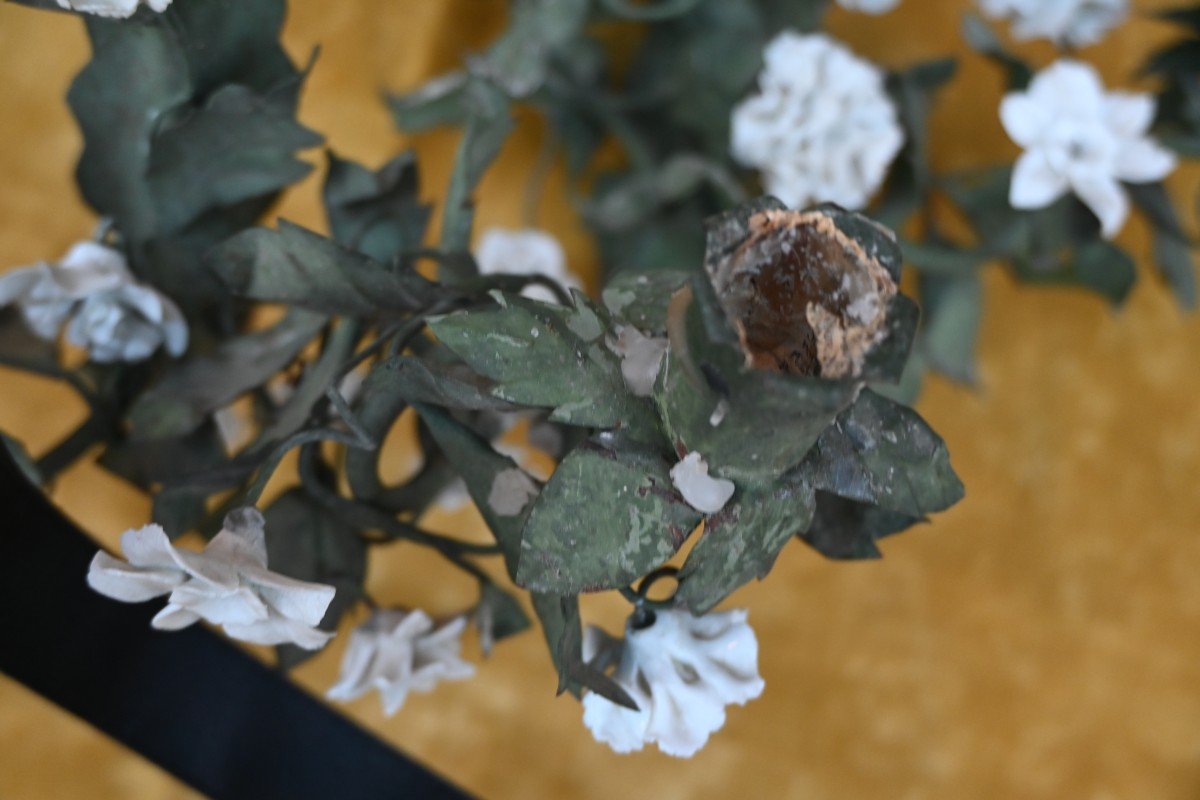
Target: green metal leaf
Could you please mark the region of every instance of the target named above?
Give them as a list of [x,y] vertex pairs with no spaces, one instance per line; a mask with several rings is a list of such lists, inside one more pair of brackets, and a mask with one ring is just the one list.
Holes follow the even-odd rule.
[[245,392],[261,386],[293,360],[304,346],[324,327],[326,319],[322,316],[295,309],[274,326],[263,331],[233,337],[222,342],[212,354],[194,357],[171,366],[161,379],[139,397],[129,413],[134,438],[157,439],[183,436],[198,428],[213,411],[224,407]]
[[208,259],[212,267],[235,294],[255,300],[284,303],[326,313],[365,316],[379,311],[410,312],[428,306],[445,292],[410,269],[390,269],[357,252],[348,249],[327,238],[280,219],[277,230],[254,228],[237,235],[214,250]]
[[318,146],[323,138],[296,122],[289,108],[240,85],[228,85],[217,90],[202,105],[154,132],[146,175],[148,190],[154,202],[155,229],[158,236],[177,232],[211,209],[235,205],[254,198],[271,195],[306,176],[312,168],[294,155],[296,151]]
[[820,438],[802,468],[815,489],[917,518],[948,508],[963,497],[963,486],[951,466],[945,443],[915,411],[886,399],[865,388],[854,404],[840,415],[835,422]]
[[384,393],[391,397],[398,398],[407,404],[422,403],[451,409],[483,411],[514,411],[521,407],[494,395],[491,382],[462,365],[448,365],[408,356],[396,356],[385,360],[376,366],[364,385],[364,394]]
[[328,170],[323,191],[324,202],[333,236],[339,243],[358,251],[383,264],[389,263],[406,251],[421,247],[431,213],[431,207],[420,202],[418,172],[414,154],[410,151],[393,159],[376,172],[371,172],[357,163],[339,158],[332,152],[328,152]]
[[691,278],[692,273],[675,270],[665,270],[646,273],[631,270],[620,272],[609,280],[601,295],[605,306],[614,317],[627,321],[645,333],[660,336],[665,334],[667,326],[667,308],[671,295]]
[[[332,516],[301,489],[293,489],[280,497],[265,510],[268,559],[271,570],[291,578],[334,586],[336,593],[319,626],[324,630],[335,631],[339,622],[364,596],[368,554],[366,542],[338,518]],[[281,668],[290,669],[316,653],[292,646],[282,646],[277,649]]]
[[678,576],[680,584],[675,600],[683,603],[695,614],[705,614],[740,587],[752,580],[765,578],[783,547],[797,534],[808,529],[815,509],[814,491],[803,472],[784,476],[774,487],[742,493],[719,512],[706,518],[703,534],[689,555]]
[[[285,10],[283,0],[248,0],[234,4],[217,0],[193,0],[175,5],[162,14],[143,13],[130,21],[86,17],[94,55],[72,85],[68,99],[83,132],[85,148],[76,174],[84,197],[100,214],[113,217],[122,233],[137,245],[174,230],[198,216],[204,203],[227,204],[258,194],[269,195],[289,180],[303,176],[302,168],[277,148],[303,147],[315,141],[313,135],[291,122],[301,77],[277,41]],[[207,175],[196,164],[214,167]]]
[[877,545],[877,539],[908,529],[921,519],[852,500],[819,490],[816,494],[816,509],[811,526],[799,537],[826,558],[834,560],[854,560],[877,559],[882,557]]
[[414,404],[437,444],[461,476],[472,499],[500,545],[510,576],[515,579],[522,550],[522,532],[539,488],[536,482],[520,469],[512,459],[496,452],[487,441],[439,409],[424,404]]
[[[521,604],[514,596],[490,581],[485,581],[480,583],[480,598],[475,611],[476,624],[480,629],[481,640],[485,635],[491,639],[487,644],[496,643],[526,630],[532,623]],[[485,655],[489,654],[485,646]]]
[[500,307],[456,313],[430,319],[430,326],[438,339],[479,373],[497,382],[492,394],[513,403],[554,409],[550,419],[566,424],[602,428],[622,428],[652,438],[657,427],[648,403],[630,393],[621,374],[619,359],[604,342],[610,327],[605,313],[576,292],[573,306],[561,307],[510,295],[494,294]]
[[14,462],[29,482],[35,486],[39,486],[43,483],[35,461],[20,441],[0,431],[0,446]]
[[982,313],[982,287],[978,274],[969,274],[965,277],[945,278],[934,275],[921,275],[921,295],[924,303],[925,317],[919,340],[923,354],[932,368],[958,381],[973,385],[977,380],[975,357],[979,338]]
[[[481,178],[499,153],[500,149],[513,127],[509,102],[500,90],[484,80],[472,78],[465,84],[463,99],[466,110],[466,124],[456,152],[454,164],[443,208],[443,217],[440,241],[442,249],[448,253],[463,252],[469,249],[474,213],[471,197]],[[441,279],[450,280],[472,277],[467,271],[452,272],[443,264]]]
[[579,445],[562,461],[530,511],[522,538],[516,582],[532,591],[572,594],[622,587],[665,563],[682,545],[701,517],[674,489],[669,473],[670,465],[656,454],[631,447],[610,449],[594,439]]

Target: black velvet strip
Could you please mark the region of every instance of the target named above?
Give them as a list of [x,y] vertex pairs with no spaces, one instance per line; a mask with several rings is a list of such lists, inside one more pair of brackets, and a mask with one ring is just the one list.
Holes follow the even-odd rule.
[[97,595],[86,586],[85,574],[97,547],[24,478],[0,444],[0,491],[4,510],[0,525],[0,671],[99,729],[210,797],[234,800],[398,798],[464,798],[465,794],[349,721],[217,635],[198,626],[174,633],[155,632],[148,624],[160,603],[124,604]]

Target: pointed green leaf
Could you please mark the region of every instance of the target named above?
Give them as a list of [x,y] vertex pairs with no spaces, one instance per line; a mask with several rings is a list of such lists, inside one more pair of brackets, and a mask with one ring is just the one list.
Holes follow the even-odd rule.
[[417,167],[414,154],[410,151],[395,158],[374,173],[357,164],[328,153],[328,170],[323,192],[325,206],[333,236],[339,243],[358,251],[383,264],[390,263],[402,253],[421,247],[431,212],[430,205],[420,203]]
[[584,663],[582,659],[582,631],[577,596],[564,596],[532,592],[531,596],[545,636],[552,660],[559,675],[559,694],[568,691],[579,698],[586,688],[621,706],[637,711],[637,706],[627,692],[608,676]]
[[977,274],[970,274],[965,277],[949,279],[936,276],[921,276],[921,291],[925,313],[924,326],[920,334],[921,350],[932,368],[954,379],[967,384],[974,384],[976,380],[975,353],[979,337],[982,312],[982,287]]
[[621,374],[620,361],[604,341],[610,327],[604,313],[577,293],[572,307],[556,306],[507,295],[498,295],[499,308],[456,313],[431,319],[429,325],[439,340],[481,374],[497,382],[492,394],[513,403],[554,409],[550,419],[572,425],[602,428],[623,428],[651,437],[657,428],[649,404],[630,393]]
[[295,156],[296,151],[318,146],[323,138],[296,122],[290,109],[241,85],[230,85],[215,91],[205,104],[154,133],[147,173],[148,189],[155,202],[155,227],[158,235],[174,233],[200,217],[206,211],[273,194],[306,176],[312,168]]
[[951,466],[945,443],[915,411],[888,400],[865,388],[855,403],[840,415],[818,441],[803,468],[815,489],[917,518],[948,508],[963,497],[963,486]]
[[621,272],[609,280],[601,295],[604,305],[614,317],[627,321],[648,335],[663,335],[666,331],[667,308],[671,295],[691,278],[691,273],[675,270],[665,270],[646,273],[629,270]]
[[685,503],[672,484],[667,463],[654,453],[628,448],[612,450],[593,440],[579,445],[562,461],[532,508],[522,538],[516,582],[534,591],[574,594],[622,587],[662,565],[680,548],[702,516]]
[[413,271],[390,269],[357,252],[347,249],[331,240],[281,219],[276,230],[257,228],[245,231],[216,248],[210,255],[210,265],[236,295],[268,302],[279,302],[332,314],[367,315],[380,311],[411,312],[428,305],[441,295],[442,290]]
[[522,530],[539,490],[538,484],[518,467],[512,459],[496,452],[488,442],[442,411],[427,405],[413,404],[428,427],[436,443],[461,476],[472,499],[500,545],[511,577],[515,577],[521,553]]
[[876,543],[878,539],[907,529],[922,520],[918,518],[818,490],[816,494],[816,509],[811,526],[800,537],[824,557],[835,560],[880,559],[881,555]]
[[[272,503],[265,511],[268,560],[271,570],[294,579],[334,586],[336,593],[320,625],[323,630],[332,631],[336,629],[341,618],[363,598],[368,558],[367,543],[339,519],[330,515],[301,489],[293,489]],[[316,653],[296,647],[284,646],[278,649],[280,666],[289,670]]]
[[226,340],[210,355],[197,356],[171,366],[161,379],[140,396],[131,409],[129,416],[135,439],[156,439],[183,436],[198,428],[213,411],[222,408],[247,391],[261,386],[293,360],[300,351],[325,325],[325,317],[296,309],[286,315],[279,323],[263,331],[233,337]]
[[489,581],[480,584],[480,598],[475,613],[477,623],[481,629],[486,625],[491,641],[495,643],[524,631],[530,627],[531,621],[519,601],[511,594]]
[[809,527],[815,507],[814,491],[803,474],[783,477],[773,488],[742,493],[719,512],[706,518],[703,534],[691,552],[678,576],[680,584],[676,599],[684,604],[695,614],[705,614],[737,589],[754,579],[763,579],[771,569],[779,553],[791,538]]
[[29,482],[35,486],[39,486],[43,483],[35,461],[20,441],[0,431],[0,450],[6,452]]

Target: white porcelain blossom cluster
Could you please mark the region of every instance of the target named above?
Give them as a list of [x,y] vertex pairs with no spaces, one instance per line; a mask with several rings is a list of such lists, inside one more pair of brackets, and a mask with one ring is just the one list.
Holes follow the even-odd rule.
[[344,702],[354,700],[373,690],[379,691],[385,713],[390,717],[400,710],[410,692],[430,693],[441,680],[464,680],[474,675],[474,666],[461,658],[461,637],[467,623],[466,617],[459,616],[437,628],[429,615],[419,610],[408,612],[390,609],[377,611],[361,626],[353,632],[342,662],[339,680],[327,693],[327,698]]
[[1061,46],[1078,47],[1093,44],[1101,40],[1108,32],[1122,23],[1129,14],[1129,0],[979,0],[980,9],[991,18],[1010,21],[1013,38],[1021,41],[1044,38],[1052,40]]
[[152,627],[163,630],[179,630],[201,620],[221,626],[230,637],[247,642],[268,645],[291,643],[310,650],[320,649],[332,635],[317,628],[335,594],[334,587],[295,580],[268,570],[264,517],[254,508],[242,508],[229,513],[222,529],[200,554],[173,546],[161,526],[151,525],[125,532],[120,539],[125,562],[101,551],[93,558],[87,578],[89,586],[105,596],[125,602],[142,602],[168,594],[168,604],[152,619]]
[[850,209],[863,209],[881,184],[905,140],[894,105],[885,90],[883,72],[836,41],[822,34],[804,35],[787,30],[773,39],[764,50],[764,67],[759,76],[759,92],[738,103],[732,113],[731,152],[738,163],[760,170],[765,190],[794,208],[818,202],[833,202]]
[[1130,203],[1122,182],[1143,183],[1164,179],[1176,166],[1176,157],[1146,135],[1155,115],[1155,102],[1150,95],[1120,92],[1107,93],[1096,70],[1088,64],[1063,58],[1037,74],[1026,91],[1009,93],[1003,100],[999,112],[1007,134],[1025,150],[1015,164],[1010,191],[1010,204],[1019,209],[1044,209],[1069,191],[1074,193],[1100,218],[1102,235],[1112,239],[1128,218]]
[[0,277],[0,307],[16,305],[33,334],[50,341],[55,340],[65,324],[67,340],[88,350],[91,359],[100,363],[144,361],[162,346],[173,356],[180,356],[187,348],[188,330],[184,316],[171,300],[153,288],[135,280],[123,255],[115,249],[90,241],[76,244],[61,261],[11,270]]
[[156,12],[164,12],[171,4],[172,0],[57,0],[58,5],[62,8],[103,17],[122,18],[127,18],[135,14],[140,5],[144,4]]
[[851,11],[857,11],[870,14],[882,14],[890,11],[896,8],[899,4],[901,0],[838,0],[839,5]]
[[[724,726],[726,704],[743,704],[761,695],[765,685],[757,670],[757,641],[744,610],[734,610],[697,617],[680,610],[657,611],[651,624],[641,629],[629,624],[613,677],[638,705],[638,711],[624,708],[592,692],[583,698],[583,721],[597,739],[619,753],[638,751],[648,743],[655,743],[662,752],[679,757],[690,757],[703,747],[710,735]],[[584,641],[584,659],[591,662],[611,640],[601,631],[590,627]]]
[[[481,274],[540,275],[551,279],[568,289],[582,289],[581,281],[568,268],[565,254],[561,245],[555,237],[543,231],[534,229],[509,230],[498,228],[490,228],[484,232],[475,251],[475,256]],[[547,302],[557,302],[555,295],[549,288],[533,284],[522,291],[523,296]]]

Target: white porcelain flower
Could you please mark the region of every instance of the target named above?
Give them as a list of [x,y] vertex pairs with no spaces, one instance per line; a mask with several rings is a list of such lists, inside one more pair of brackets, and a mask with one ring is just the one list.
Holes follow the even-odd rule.
[[90,357],[97,362],[138,361],[146,359],[161,346],[176,357],[186,349],[188,338],[187,321],[173,302],[153,288],[136,281],[119,251],[94,242],[81,242],[73,247],[61,261],[13,270],[0,277],[0,307],[16,304],[29,328],[39,337],[54,341],[65,324],[68,341],[89,350]]
[[[59,6],[63,8],[89,14],[106,17],[127,18],[133,15],[137,10],[140,4],[139,0],[57,0]],[[144,4],[148,6],[155,12],[162,12],[171,4],[172,0],[143,0]]]
[[234,639],[271,646],[288,642],[313,651],[323,646],[333,634],[317,629],[335,593],[334,587],[295,580],[268,570],[263,516],[254,508],[241,508],[227,515],[224,526],[201,553],[175,548],[160,525],[150,525],[123,533],[120,546],[127,562],[101,551],[92,559],[87,579],[90,586],[100,594],[125,602],[140,602],[169,594],[167,606],[152,620],[153,628],[176,631],[202,619],[223,628]]
[[833,202],[850,209],[862,209],[885,179],[888,168],[905,142],[894,105],[885,92],[882,71],[823,34],[803,35],[787,30],[774,38],[764,50],[764,67],[759,76],[759,92],[736,105],[732,117],[731,150],[736,161],[760,171],[765,189],[793,208],[817,202]]
[[[541,275],[552,279],[568,289],[581,289],[582,285],[579,280],[568,268],[564,251],[557,239],[546,232],[534,229],[512,230],[491,228],[484,232],[476,249],[475,255],[481,274]],[[545,286],[530,285],[521,292],[523,296],[547,302],[557,302],[554,293]]]
[[1111,238],[1119,232],[1129,214],[1129,199],[1120,182],[1143,183],[1164,179],[1176,166],[1176,158],[1147,135],[1155,113],[1155,102],[1150,95],[1120,92],[1106,93],[1099,75],[1092,66],[1065,58],[1042,70],[1033,80],[1026,91],[1009,93],[1002,101],[999,114],[1010,138],[1026,150],[1015,164],[1010,191],[1010,205],[1020,209],[1036,209],[1048,206],[1071,190],[1098,216],[1104,237]]
[[[656,611],[653,623],[641,630],[627,624],[626,638],[613,678],[637,703],[639,711],[624,708],[592,692],[583,697],[584,722],[596,738],[621,754],[641,749],[647,743],[655,743],[666,754],[681,757],[692,757],[725,722],[725,706],[731,703],[742,705],[760,695],[765,687],[757,667],[757,640],[748,623],[746,610],[733,610],[696,617],[685,611]],[[584,659],[590,661],[606,635],[590,627],[584,642]]]
[[1022,41],[1041,38],[1050,39],[1063,46],[1078,47],[1096,43],[1127,18],[1129,11],[1129,0],[979,0],[980,9],[991,18],[1010,21],[1013,38]]
[[858,11],[871,14],[880,14],[885,13],[894,9],[899,5],[900,0],[838,0],[839,5],[851,11]]
[[693,451],[672,467],[670,475],[675,486],[688,504],[697,510],[707,514],[714,514],[721,510],[732,496],[736,486],[729,480],[710,477],[708,465],[699,452]]
[[327,693],[328,699],[351,702],[372,690],[379,691],[386,715],[394,715],[402,706],[409,692],[430,693],[439,681],[467,679],[474,674],[474,666],[461,658],[461,637],[468,620],[460,616],[434,630],[434,622],[422,611],[381,610],[376,612],[361,626],[352,633],[342,664],[339,680]]

